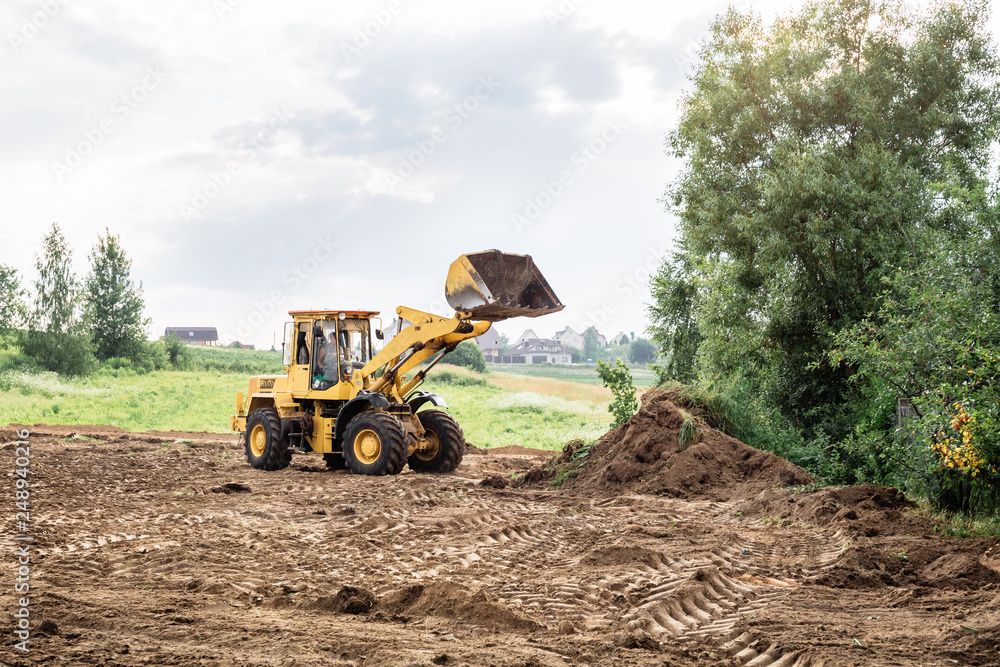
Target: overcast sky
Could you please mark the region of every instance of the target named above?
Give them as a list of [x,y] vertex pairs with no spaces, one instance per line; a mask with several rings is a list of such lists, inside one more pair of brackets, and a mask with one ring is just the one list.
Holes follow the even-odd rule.
[[[442,289],[448,265],[461,254],[491,248],[532,255],[567,308],[542,320],[514,319],[497,327],[513,338],[528,326],[544,337],[568,325],[580,331],[593,323],[604,334],[645,330],[649,274],[674,237],[675,221],[664,209],[662,192],[678,168],[664,153],[664,137],[677,120],[677,102],[708,24],[728,4],[581,0],[487,3],[394,0],[348,3],[246,0],[182,0],[166,3],[51,0],[11,1],[0,5],[6,39],[0,50],[0,186],[5,210],[0,233],[0,262],[18,268],[25,283],[34,279],[33,261],[45,230],[57,221],[74,249],[77,272],[87,271],[87,255],[105,226],[120,236],[144,292],[153,338],[167,326],[217,326],[225,344],[236,338],[268,348],[290,309],[324,307],[381,309],[388,325],[398,304],[448,313]],[[742,3],[769,18],[794,7],[789,2]]]

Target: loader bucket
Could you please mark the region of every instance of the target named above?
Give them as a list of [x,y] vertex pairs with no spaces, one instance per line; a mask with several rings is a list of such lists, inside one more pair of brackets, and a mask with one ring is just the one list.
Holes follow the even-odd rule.
[[446,300],[456,311],[469,313],[470,317],[481,320],[498,321],[520,316],[535,317],[559,311],[564,307],[537,268],[530,256],[505,253],[495,250],[462,255],[450,266],[446,283]]

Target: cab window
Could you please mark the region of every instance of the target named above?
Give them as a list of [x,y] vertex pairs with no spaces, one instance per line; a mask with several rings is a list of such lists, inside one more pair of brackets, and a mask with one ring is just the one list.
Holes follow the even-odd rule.
[[[343,320],[324,321],[323,326],[324,335],[328,348],[332,341],[336,343],[338,356],[344,356],[349,361],[364,364],[371,360],[370,326],[368,320],[357,318],[348,318]],[[331,334],[335,335],[331,341]]]

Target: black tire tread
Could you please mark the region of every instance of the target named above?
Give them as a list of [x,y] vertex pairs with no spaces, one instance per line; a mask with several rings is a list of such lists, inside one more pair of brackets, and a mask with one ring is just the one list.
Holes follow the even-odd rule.
[[292,453],[288,448],[287,442],[280,440],[281,428],[281,422],[280,417],[276,409],[269,407],[256,409],[247,420],[246,431],[244,435],[244,446],[247,459],[251,466],[257,468],[254,464],[249,438],[252,426],[256,421],[263,420],[268,431],[268,444],[265,449],[264,454],[265,460],[263,465],[258,469],[273,471],[284,469],[290,465]]
[[454,471],[460,464],[464,454],[465,444],[464,433],[458,422],[448,413],[438,410],[427,410],[417,414],[424,429],[433,430],[438,437],[440,451],[431,461],[420,460],[415,454],[408,457],[408,463],[411,469],[418,472],[444,473]]
[[[408,449],[406,431],[401,421],[396,417],[386,412],[374,411],[366,411],[355,416],[348,425],[345,434],[343,447],[344,455],[348,468],[356,474],[379,475],[394,475],[400,473],[406,464]],[[383,438],[382,447],[388,449],[389,455],[383,462],[385,466],[368,471],[355,469],[353,454],[353,443],[356,430],[367,422],[382,431],[387,436]]]

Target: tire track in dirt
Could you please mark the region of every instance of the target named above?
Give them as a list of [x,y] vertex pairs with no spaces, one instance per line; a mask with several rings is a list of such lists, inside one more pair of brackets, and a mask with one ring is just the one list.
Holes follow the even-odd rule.
[[[811,641],[795,631],[807,620],[782,620],[803,607],[826,623],[827,603],[803,605],[803,594],[826,588],[804,589],[845,564],[846,533],[769,515],[751,519],[726,502],[634,494],[595,499],[549,488],[493,489],[469,482],[478,469],[468,463],[457,475],[419,475],[407,472],[393,478],[364,478],[307,464],[272,473],[255,472],[221,446],[196,447],[42,442],[33,452],[40,480],[32,493],[40,603],[64,634],[38,640],[72,664],[269,664],[289,664],[303,645],[319,664],[426,664],[446,653],[458,664],[528,665],[617,664],[730,664],[785,667],[833,664],[830,641]],[[373,610],[355,618],[336,605],[340,591],[353,587],[372,598]],[[278,654],[271,655],[276,640],[253,634],[266,625],[284,640]],[[502,458],[489,458],[489,475],[504,471]],[[326,628],[332,635],[296,628],[305,622]],[[128,655],[104,648],[130,642]],[[334,656],[329,635],[346,647]],[[0,515],[0,529],[11,530],[10,516]],[[876,599],[859,594],[856,609]],[[842,621],[830,635],[844,632],[850,621]],[[388,634],[399,640],[390,647],[383,640]],[[123,470],[113,482],[101,478]],[[212,636],[212,646],[196,639]]]
[[[788,574],[790,564],[807,578],[838,559],[847,541],[838,533],[828,535],[821,531],[809,530],[803,534],[797,532],[780,541],[757,539],[754,528],[742,527],[732,541],[693,559],[675,559],[661,553],[658,565],[647,569],[637,586],[650,586],[641,601],[623,615],[622,619],[632,630],[644,630],[659,641],[704,642],[721,647],[739,664],[753,667],[819,664],[802,652],[782,653],[773,643],[761,649],[765,639],[745,633],[734,637],[734,628],[742,617],[753,614],[782,599],[799,583]],[[730,522],[731,505],[723,503],[687,503],[683,501],[661,502],[669,513],[712,519],[723,523]]]

